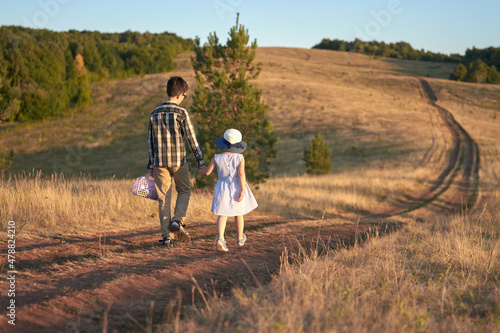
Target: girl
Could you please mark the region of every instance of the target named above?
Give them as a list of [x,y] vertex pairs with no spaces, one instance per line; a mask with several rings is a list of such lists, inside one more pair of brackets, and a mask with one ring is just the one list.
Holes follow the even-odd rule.
[[216,244],[219,251],[227,252],[228,250],[224,237],[224,234],[227,218],[233,216],[235,217],[237,236],[237,246],[243,246],[246,240],[246,236],[243,232],[244,226],[244,222],[243,215],[248,213],[257,207],[258,205],[246,181],[245,168],[245,161],[242,153],[247,147],[246,143],[242,141],[242,135],[237,129],[227,129],[222,137],[217,138],[215,142],[217,147],[224,152],[221,154],[216,154],[207,167],[199,169],[200,174],[207,176],[212,172],[215,166],[217,166],[218,180],[215,186],[214,196],[211,210],[214,215],[218,215],[217,224],[218,237]]

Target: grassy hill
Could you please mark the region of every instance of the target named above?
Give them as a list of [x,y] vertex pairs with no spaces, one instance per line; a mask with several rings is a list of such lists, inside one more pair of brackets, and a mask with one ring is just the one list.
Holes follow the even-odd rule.
[[[169,313],[182,313],[182,319],[138,308],[144,325],[154,322],[158,331],[319,331],[440,331],[448,328],[457,331],[499,330],[499,268],[500,165],[498,133],[500,126],[500,87],[447,81],[454,64],[394,60],[336,51],[280,48],[258,48],[257,59],[264,67],[257,82],[271,107],[269,114],[281,138],[277,148],[280,156],[272,163],[272,177],[254,191],[260,208],[248,216],[249,221],[271,220],[271,224],[249,224],[249,242],[260,244],[290,235],[303,236],[307,231],[318,234],[316,245],[281,257],[282,269],[257,288],[245,286],[234,289],[232,297],[220,297],[231,292],[218,289],[215,282],[204,291],[196,287],[204,302],[186,306],[173,296],[170,303],[162,303]],[[146,172],[148,113],[165,98],[165,83],[171,75],[182,75],[195,87],[189,52],[176,57],[177,69],[173,72],[92,84],[94,104],[65,118],[20,124],[0,124],[0,144],[17,151],[10,179],[0,181],[0,216],[3,221],[15,220],[20,239],[42,242],[77,235],[88,249],[91,235],[97,252],[90,258],[98,264],[77,261],[75,252],[44,261],[52,269],[71,269],[91,276],[98,265],[114,270],[133,261],[140,269],[162,265],[185,269],[187,253],[194,253],[201,258],[191,273],[217,280],[232,279],[228,274],[237,274],[234,264],[249,253],[240,251],[232,257],[215,257],[204,234],[185,252],[157,250],[148,238],[138,245],[129,245],[109,251],[100,239],[101,233],[118,233],[143,227],[158,228],[156,203],[131,197],[132,179]],[[333,152],[331,173],[320,177],[306,176],[302,153],[317,131],[322,133]],[[188,219],[193,229],[210,226],[214,219],[210,213],[211,191],[195,190],[191,200]],[[465,177],[467,150],[449,125],[451,117],[472,137],[478,159],[470,178]],[[407,212],[403,208],[435,185],[455,154],[457,162],[443,181],[437,194],[431,193],[422,204]],[[128,281],[130,275],[111,277],[103,274],[101,298],[114,286],[117,298]],[[335,226],[356,230],[351,243],[341,245],[342,231],[330,233],[327,240],[318,238],[322,227]],[[47,296],[50,307],[40,305],[41,313],[62,308],[76,323],[85,316],[58,303],[60,298]],[[358,227],[392,224],[403,226],[386,237],[376,231],[358,236]],[[93,297],[90,306],[100,315],[91,324],[100,326],[107,305]],[[48,281],[36,266],[26,266],[31,280]],[[134,285],[149,285],[151,276],[133,275]],[[438,101],[432,102],[419,77],[424,77]],[[273,248],[259,248],[260,254],[270,260]],[[461,190],[469,186],[474,195],[473,206],[466,206],[471,194]],[[64,294],[64,299],[78,299],[78,286],[75,293]],[[282,224],[275,221],[285,218],[300,219]],[[195,286],[191,289],[181,291],[195,297]],[[28,249],[23,255],[43,256]],[[47,178],[54,170],[66,174]],[[450,110],[451,116],[443,116],[440,109]],[[124,317],[116,302],[116,316]],[[77,280],[66,276],[65,285]],[[450,202],[458,203],[452,211],[448,206]],[[218,265],[210,271],[212,258]],[[42,172],[24,176],[33,169]],[[57,289],[59,277],[53,277]]]
[[[426,76],[436,91],[439,101],[450,107],[461,124],[482,144],[494,137],[499,109],[500,91],[499,87],[452,82],[445,79],[453,69],[453,64],[409,61],[372,57],[354,53],[310,49],[259,48],[257,60],[263,63],[263,71],[257,83],[264,89],[264,97],[271,107],[269,115],[281,138],[278,148],[279,158],[273,161],[271,168],[274,177],[261,191],[265,197],[266,188],[280,187],[285,178],[295,191],[286,191],[279,196],[285,202],[291,200],[300,192],[301,196],[310,193],[295,210],[287,206],[270,204],[270,210],[286,216],[310,216],[319,217],[344,211],[359,211],[381,206],[391,206],[392,201],[418,191],[426,186],[426,179],[446,162],[447,142],[451,140],[451,134],[432,126],[436,121],[429,112],[429,105],[422,95],[416,75]],[[94,83],[92,89],[94,104],[65,118],[18,124],[0,124],[0,144],[15,150],[16,154],[12,169],[12,175],[39,169],[46,176],[53,172],[64,173],[66,177],[85,175],[92,178],[134,178],[145,173],[147,161],[147,125],[149,113],[165,98],[165,83],[171,75],[180,75],[186,78],[191,87],[195,86],[194,75],[190,62],[190,53],[183,53],[176,58],[177,68],[176,72]],[[304,150],[316,132],[322,132],[333,151],[333,170],[327,178],[331,186],[304,193],[301,187],[311,181],[307,176],[294,177],[305,173],[305,166],[301,158]],[[348,196],[336,189],[350,187]],[[438,147],[442,151],[430,154]],[[373,184],[364,184],[368,178]]]
[[[120,177],[141,175],[146,155],[146,141],[147,121],[150,111],[165,98],[165,85],[170,75],[177,74],[186,77],[191,86],[195,87],[193,71],[189,63],[189,54],[185,53],[177,58],[178,70],[172,73],[145,76],[107,82],[98,82],[91,85],[94,104],[65,118],[19,124],[2,124],[0,144],[16,151],[17,156],[12,169],[13,174],[34,169],[50,174],[53,170],[62,171],[70,175],[90,174],[94,177],[108,177],[114,175]],[[350,129],[354,122],[358,130],[371,121],[364,119],[365,105],[374,110],[382,109],[396,101],[398,105],[390,106],[395,110],[408,107],[400,98],[399,90],[411,89],[411,84],[400,78],[403,74],[431,76],[445,78],[452,69],[452,65],[440,63],[422,63],[414,61],[401,61],[390,59],[377,59],[357,54],[312,50],[260,48],[258,60],[263,63],[263,73],[258,83],[264,88],[265,98],[271,105],[270,117],[284,139],[291,134]],[[399,85],[399,81],[408,87],[391,92],[385,89]],[[361,94],[358,102],[349,101],[351,95]],[[279,164],[274,172],[287,173]],[[303,112],[313,112],[319,117],[308,117]]]

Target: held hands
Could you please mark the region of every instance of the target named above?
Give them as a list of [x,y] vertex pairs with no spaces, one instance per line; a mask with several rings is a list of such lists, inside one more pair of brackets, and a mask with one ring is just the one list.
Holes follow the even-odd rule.
[[215,166],[215,161],[213,158],[212,160],[208,166],[203,165],[199,165],[199,173],[204,176],[206,176],[210,175],[213,170],[214,170]]
[[208,175],[207,174],[207,169],[209,169],[205,166],[203,165],[199,167],[199,174],[203,175],[204,176]]

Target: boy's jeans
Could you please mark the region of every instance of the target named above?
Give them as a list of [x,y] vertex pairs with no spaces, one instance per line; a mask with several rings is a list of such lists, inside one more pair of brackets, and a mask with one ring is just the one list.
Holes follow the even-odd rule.
[[[187,162],[183,166],[171,168],[160,168],[155,166],[153,171],[154,175],[155,184],[158,196],[159,210],[159,215],[161,227],[161,233],[162,237],[169,236],[169,228],[173,220],[182,222],[185,218],[189,202],[191,190],[190,183],[190,176]],[[171,217],[171,206],[172,180],[174,180],[177,193],[177,197],[173,217]]]

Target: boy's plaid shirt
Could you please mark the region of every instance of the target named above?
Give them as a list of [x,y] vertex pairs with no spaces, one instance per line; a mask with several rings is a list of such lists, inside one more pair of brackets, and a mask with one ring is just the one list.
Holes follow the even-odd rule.
[[203,154],[198,141],[187,111],[183,108],[179,107],[176,103],[164,102],[152,112],[150,118],[148,134],[149,158],[148,169],[152,169],[154,166],[161,167],[180,167],[186,163],[187,159],[183,137],[186,138],[197,160],[199,165],[204,165]]

